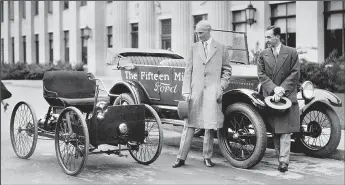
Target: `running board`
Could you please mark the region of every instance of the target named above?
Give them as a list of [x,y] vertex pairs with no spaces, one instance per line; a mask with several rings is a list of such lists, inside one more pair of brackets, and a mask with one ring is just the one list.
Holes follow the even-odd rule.
[[150,105],[154,108],[164,109],[171,110],[176,110],[177,112],[177,106],[173,106],[159,105]]
[[161,122],[164,124],[173,124],[175,126],[184,126],[185,121],[181,120],[169,119],[161,118]]

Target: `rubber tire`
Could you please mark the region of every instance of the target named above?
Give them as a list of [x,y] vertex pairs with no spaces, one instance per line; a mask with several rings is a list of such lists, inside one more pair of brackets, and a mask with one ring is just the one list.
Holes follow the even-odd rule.
[[325,158],[330,156],[337,148],[340,142],[341,136],[341,127],[339,118],[334,110],[329,107],[328,107],[324,110],[321,109],[317,107],[312,107],[306,111],[302,114],[300,120],[302,124],[302,122],[304,117],[308,112],[313,111],[319,111],[323,113],[327,116],[331,123],[332,128],[331,129],[330,139],[328,143],[325,146],[325,147],[320,150],[312,150],[307,147],[302,143],[301,138],[297,138],[296,141],[297,146],[301,149],[302,152],[309,156],[320,158]]
[[[56,156],[58,160],[58,162],[63,171],[67,174],[72,176],[76,176],[82,172],[82,171],[86,165],[89,153],[89,134],[86,122],[83,115],[80,110],[74,107],[67,107],[61,112],[57,122],[55,136],[55,146]],[[84,134],[85,142],[85,146],[84,146],[86,151],[84,155],[84,159],[83,159],[81,164],[77,170],[75,171],[70,171],[67,169],[66,168],[61,158],[61,154],[59,146],[59,135],[57,131],[58,131],[58,125],[61,121],[62,117],[63,114],[67,112],[68,111],[72,111],[76,112],[81,122],[82,127]]]
[[134,160],[141,164],[146,165],[148,165],[152,163],[158,158],[161,153],[162,148],[163,144],[163,130],[161,121],[159,116],[155,110],[150,106],[146,104],[145,103],[145,108],[149,110],[153,115],[157,121],[159,132],[159,145],[155,154],[152,159],[151,159],[148,161],[142,161],[136,157],[132,151],[133,150],[129,150],[130,155],[132,156]]
[[257,138],[254,150],[251,156],[247,160],[241,161],[234,159],[229,152],[230,148],[228,146],[226,137],[224,133],[224,127],[219,129],[218,130],[218,137],[220,150],[224,157],[229,161],[232,166],[239,168],[248,169],[253,167],[259,163],[263,157],[265,153],[267,145],[267,133],[265,124],[262,118],[256,110],[250,105],[246,103],[236,103],[229,105],[226,109],[224,114],[225,118],[230,114],[234,112],[240,112],[246,115],[250,120],[254,128],[256,135],[257,133]]
[[[16,104],[13,110],[11,115],[10,126],[10,136],[13,149],[18,157],[22,159],[27,159],[30,157],[31,157],[35,150],[37,144],[38,134],[38,124],[36,115],[34,110],[31,105],[25,102],[21,101]],[[14,133],[14,121],[16,114],[17,111],[20,106],[25,104],[28,107],[30,111],[32,116],[34,129],[33,142],[29,152],[25,155],[20,155],[17,151],[15,146]]]
[[116,98],[113,104],[114,105],[120,105],[120,101],[122,97],[122,100],[126,101],[130,104],[132,105],[136,103],[135,102],[132,96],[128,93],[124,93],[120,94],[120,96]]

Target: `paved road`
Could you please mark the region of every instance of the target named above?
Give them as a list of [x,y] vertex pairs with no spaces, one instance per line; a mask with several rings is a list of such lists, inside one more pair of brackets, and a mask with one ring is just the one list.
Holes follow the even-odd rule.
[[162,153],[155,163],[148,166],[141,165],[137,163],[129,156],[128,158],[122,157],[103,155],[90,155],[85,169],[78,177],[72,177],[64,174],[58,164],[54,148],[54,142],[50,140],[39,140],[34,155],[28,160],[18,159],[13,151],[9,137],[9,122],[10,114],[15,103],[21,100],[27,101],[34,107],[38,118],[42,118],[48,106],[42,96],[42,89],[38,87],[19,87],[11,85],[7,85],[8,89],[13,93],[13,97],[9,101],[10,105],[10,110],[4,114],[1,106],[1,184],[104,184],[108,183],[115,184],[344,184],[344,161],[340,161],[331,159],[320,159],[307,157],[302,154],[292,154],[289,171],[284,174],[277,171],[277,161],[273,149],[267,149],[266,154],[261,162],[251,170],[237,169],[228,164],[221,154],[218,147],[217,141],[215,141],[215,151],[213,160],[217,165],[213,168],[206,168],[201,161],[202,142],[202,138],[196,138],[193,143],[191,151],[185,167],[176,169],[171,168],[171,164],[175,159],[177,153],[180,137],[180,132],[181,128],[177,128],[170,125],[164,125],[164,144]]

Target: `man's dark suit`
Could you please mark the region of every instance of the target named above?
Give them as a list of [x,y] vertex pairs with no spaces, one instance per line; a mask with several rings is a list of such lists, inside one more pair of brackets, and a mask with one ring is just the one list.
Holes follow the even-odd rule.
[[274,94],[274,88],[280,86],[284,88],[285,92],[284,96],[291,100],[292,106],[286,111],[282,113],[276,112],[273,114],[269,114],[268,118],[268,122],[271,127],[273,135],[275,135],[274,140],[275,147],[279,158],[279,162],[284,162],[288,165],[289,161],[290,145],[291,133],[300,131],[299,107],[297,100],[297,85],[299,81],[300,71],[300,65],[296,49],[287,46],[281,45],[280,52],[276,61],[271,48],[267,48],[260,54],[257,66],[258,66],[258,75],[260,83],[262,84],[263,96],[266,97]]

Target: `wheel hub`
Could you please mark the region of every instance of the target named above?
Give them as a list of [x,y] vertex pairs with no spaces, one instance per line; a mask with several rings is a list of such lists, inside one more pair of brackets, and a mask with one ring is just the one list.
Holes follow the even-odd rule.
[[316,138],[320,136],[322,132],[322,129],[319,123],[315,121],[310,121],[312,122],[308,123],[307,130],[311,135],[310,136],[314,138]]
[[233,139],[237,140],[239,138],[239,134],[238,133],[234,133],[233,135]]

